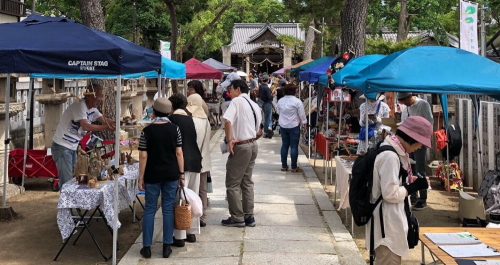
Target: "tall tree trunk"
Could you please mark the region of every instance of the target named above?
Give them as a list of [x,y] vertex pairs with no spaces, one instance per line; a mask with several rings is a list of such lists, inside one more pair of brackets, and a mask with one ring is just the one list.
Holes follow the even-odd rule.
[[[165,4],[166,4],[169,11],[169,18],[171,25],[170,49],[171,53],[171,59],[175,61],[177,60],[177,48],[178,30],[178,26],[176,8],[174,3],[173,0],[164,0]],[[174,93],[178,93],[178,89],[177,82],[176,80],[171,80],[171,85],[173,94]]]
[[401,0],[400,5],[401,9],[400,10],[398,24],[398,29],[396,41],[401,41],[407,39],[409,27],[407,19],[408,19],[407,10],[407,0]]
[[[104,16],[103,9],[101,5],[101,0],[80,0],[80,8],[82,20],[85,26],[103,31],[105,31]],[[98,108],[101,113],[104,113],[104,117],[115,120],[116,116],[116,94],[114,90],[114,80],[98,79],[91,79],[90,82],[102,85],[104,88],[105,106],[100,105]],[[100,137],[107,140],[111,140],[114,139],[114,132],[110,131],[102,131],[95,133]]]
[[[322,53],[322,37],[320,34],[314,41],[314,59],[320,58],[323,56]],[[317,20],[315,20],[315,28],[319,30],[323,30],[321,28],[321,22]]]
[[310,23],[308,28],[306,37],[305,46],[303,54],[303,60],[311,59],[312,57],[312,53],[315,36],[315,33],[313,29],[310,28],[313,27],[314,27],[314,18]]
[[366,24],[368,4],[368,0],[349,0],[344,2],[343,10],[341,16],[341,22],[342,32],[341,36],[342,44],[342,51],[349,49],[353,51],[357,57],[361,56],[365,54],[365,40]]

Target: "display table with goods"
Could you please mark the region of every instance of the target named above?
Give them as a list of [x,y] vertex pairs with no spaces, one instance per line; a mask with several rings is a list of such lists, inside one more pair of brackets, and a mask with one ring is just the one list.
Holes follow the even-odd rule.
[[[476,228],[454,227],[420,227],[419,236],[421,244],[421,249],[422,257],[421,264],[426,264],[425,259],[425,247],[429,250],[435,263],[435,257],[445,265],[453,264],[464,265],[469,264],[497,264],[495,262],[500,262],[500,254],[498,251],[500,248],[500,229],[494,228]],[[492,262],[487,263],[487,260]]]
[[[104,255],[91,230],[88,224],[95,218],[103,219],[112,234],[114,212],[113,208],[114,196],[114,182],[118,180],[118,209],[121,210],[130,206],[134,201],[138,192],[139,163],[135,163],[131,165],[122,165],[122,175],[116,175],[115,179],[111,179],[94,183],[82,183],[81,178],[75,178],[62,186],[58,206],[57,223],[64,243],[54,260],[56,260],[63,250],[73,235],[76,234],[78,227],[82,227],[74,243],[75,245],[83,231],[87,230],[105,260],[110,259]],[[78,214],[76,222],[72,214],[74,208]],[[121,226],[120,222],[117,222],[117,229]],[[98,212],[100,216],[95,216]]]

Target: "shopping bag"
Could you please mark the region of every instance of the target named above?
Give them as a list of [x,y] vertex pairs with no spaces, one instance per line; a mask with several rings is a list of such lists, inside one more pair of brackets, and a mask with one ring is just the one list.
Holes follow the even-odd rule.
[[202,216],[203,212],[203,205],[201,199],[198,194],[197,194],[192,190],[188,188],[184,187],[183,189],[184,191],[185,197],[189,204],[191,208],[191,218],[198,218]]
[[191,207],[189,203],[185,198],[186,198],[185,192],[185,188],[178,188],[177,190],[177,194],[179,198],[179,202],[178,204],[174,206],[174,228],[178,230],[186,230],[191,227],[191,221],[192,217],[191,216],[192,212],[191,211]]

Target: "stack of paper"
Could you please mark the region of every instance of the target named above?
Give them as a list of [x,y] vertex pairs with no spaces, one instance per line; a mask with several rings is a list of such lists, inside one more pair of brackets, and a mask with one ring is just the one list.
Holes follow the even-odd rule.
[[488,245],[482,244],[466,245],[456,245],[438,246],[440,248],[451,256],[456,258],[473,257],[487,257],[500,256],[500,254],[497,250],[487,246]]
[[461,232],[459,233],[424,233],[425,236],[435,244],[438,245],[454,245],[473,244],[477,244],[482,243],[479,239],[475,237],[471,234],[467,232]]

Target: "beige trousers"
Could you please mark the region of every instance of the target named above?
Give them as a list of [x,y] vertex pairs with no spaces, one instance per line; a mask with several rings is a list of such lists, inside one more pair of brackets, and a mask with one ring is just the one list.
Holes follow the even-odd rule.
[[258,151],[258,146],[256,142],[255,142],[234,146],[234,155],[229,156],[226,166],[226,190],[229,210],[232,220],[236,222],[242,222],[247,218],[253,216],[254,204],[254,184],[252,180],[252,173]]
[[[187,230],[180,230],[174,229],[174,235],[175,239],[186,239],[188,233],[189,234],[200,234],[200,226],[199,219],[201,218],[194,218],[193,217],[191,226],[192,227]],[[184,176],[185,180],[185,187],[186,187],[192,190],[197,194],[199,194],[200,178],[200,173],[186,172]]]
[[401,265],[402,261],[402,258],[394,253],[387,247],[383,245],[381,245],[375,249],[375,264],[378,265]]
[[201,199],[203,206],[203,214],[200,219],[200,221],[206,223],[206,218],[207,198],[207,179],[208,173],[206,172],[202,172],[204,173],[200,173],[200,180],[199,195]]

